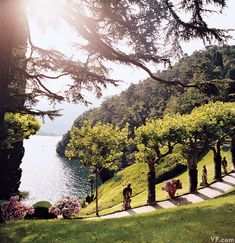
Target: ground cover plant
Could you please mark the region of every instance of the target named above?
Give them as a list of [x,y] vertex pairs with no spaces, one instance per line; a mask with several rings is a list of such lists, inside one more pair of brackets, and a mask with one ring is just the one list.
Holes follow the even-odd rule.
[[23,221],[12,221],[0,226],[0,241],[4,243],[13,242],[76,242],[103,242],[163,242],[195,242],[200,243],[211,242],[211,237],[218,236],[222,238],[231,239],[235,238],[234,228],[235,218],[231,216],[235,214],[235,191],[215,199],[208,200],[204,202],[170,209],[166,209],[160,210],[150,213],[117,219],[101,220],[47,220]]

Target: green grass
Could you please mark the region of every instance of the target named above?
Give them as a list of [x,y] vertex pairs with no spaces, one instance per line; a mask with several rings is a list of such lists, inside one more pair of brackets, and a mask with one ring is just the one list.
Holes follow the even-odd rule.
[[[99,189],[99,205],[100,215],[106,214],[121,210],[122,206],[122,190],[128,183],[132,184],[133,191],[132,204],[131,202],[132,207],[136,207],[141,206],[146,204],[147,198],[147,183],[146,179],[147,169],[147,164],[141,163],[136,163],[129,167],[116,174],[113,178],[102,185]],[[208,181],[209,183],[213,181],[214,173],[214,165],[212,152],[210,151],[198,162],[199,180],[199,185],[201,181],[201,172],[204,164],[206,165],[208,173]],[[182,183],[183,187],[182,189],[177,191],[177,194],[180,195],[187,193],[189,188],[189,181],[188,172],[186,171],[176,177],[180,179]],[[156,194],[157,200],[163,200],[167,199],[167,193],[161,189],[166,182],[163,182],[156,185]],[[81,216],[94,215],[95,209],[95,202],[93,202],[86,208],[82,209]],[[224,149],[222,152],[222,156],[226,156],[228,163],[229,170],[231,166],[230,161],[230,154],[228,149]]]
[[231,239],[235,239],[235,233],[234,229],[235,219],[233,216],[235,213],[235,190],[230,193],[222,196],[218,198],[209,200],[201,203],[184,206],[176,208],[159,210],[150,213],[117,219],[101,220],[80,220],[76,219],[72,220],[47,220],[16,221],[8,222],[4,225],[0,226],[0,243],[23,242],[39,242],[46,243],[53,242],[70,243],[74,242],[78,243],[95,242],[109,243],[114,242],[132,242],[136,243],[141,242],[160,242],[201,243],[212,242],[211,237],[218,236],[222,238]]

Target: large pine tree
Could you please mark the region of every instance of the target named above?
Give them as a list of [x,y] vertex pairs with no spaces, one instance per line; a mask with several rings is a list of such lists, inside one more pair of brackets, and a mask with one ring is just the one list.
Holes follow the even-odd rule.
[[[176,84],[186,86],[182,80],[166,80],[154,75],[147,66],[148,62],[161,63],[169,63],[170,59],[181,53],[181,42],[199,38],[205,41],[216,40],[221,42],[227,39],[227,31],[214,28],[209,28],[203,17],[207,10],[208,5],[215,4],[221,11],[226,5],[226,0],[212,0],[204,1],[192,0],[188,1],[182,0],[175,4],[168,0],[161,1],[151,0],[141,1],[137,0],[105,1],[100,0],[88,1],[84,0],[54,1],[54,8],[58,13],[57,22],[66,21],[79,35],[79,42],[76,48],[87,55],[86,61],[82,58],[70,58],[56,50],[48,50],[35,46],[31,39],[26,7],[30,10],[30,5],[35,1],[11,0],[1,0],[0,5],[0,159],[3,159],[3,143],[6,138],[6,132],[4,126],[4,117],[7,111],[51,116],[56,115],[58,111],[39,111],[32,107],[38,96],[46,96],[52,101],[65,99],[65,97],[74,102],[85,101],[81,91],[84,87],[95,92],[97,96],[101,96],[101,88],[109,83],[116,84],[116,80],[109,79],[107,61],[117,62],[138,67],[144,70],[155,80],[168,85]],[[57,79],[63,76],[73,79],[73,83],[65,94],[59,95],[52,92],[44,85],[43,80],[48,79]],[[187,22],[183,21],[179,13],[183,11],[187,12],[191,17]],[[123,40],[128,47],[126,53],[118,48]],[[29,53],[26,58],[26,49]],[[22,157],[23,151],[19,155]]]

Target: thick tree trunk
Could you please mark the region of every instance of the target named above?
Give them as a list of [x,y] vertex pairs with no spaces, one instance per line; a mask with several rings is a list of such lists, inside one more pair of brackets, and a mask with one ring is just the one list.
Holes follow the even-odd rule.
[[[24,1],[14,0],[2,0],[0,3],[0,75],[0,175],[0,197],[8,198],[10,194],[18,191],[20,182],[21,172],[20,165],[24,152],[23,141],[12,144],[12,148],[10,149],[3,148],[3,143],[6,138],[7,140],[7,132],[4,126],[4,119],[5,113],[9,111],[16,112],[23,108],[25,99],[22,94],[24,94],[26,85],[26,77],[16,68],[25,69],[26,65],[25,56],[27,49],[27,22]],[[21,94],[20,97],[16,94]]]
[[189,168],[188,172],[189,174],[190,186],[189,190],[191,191],[189,192],[195,192],[197,191],[198,179],[198,170],[195,168]]
[[155,189],[156,179],[156,175],[155,170],[154,163],[150,163],[148,164],[149,170],[147,174],[148,190],[148,197],[147,204],[150,205],[155,205],[156,203],[156,193]]
[[233,168],[234,171],[235,169],[235,134],[232,136],[231,137],[230,151],[231,153],[231,160]]
[[2,151],[2,155],[0,159],[0,199],[9,199],[9,197],[13,194],[18,193],[20,184],[22,170],[20,169],[20,165],[22,161],[22,159],[24,155],[24,150],[23,143],[22,141],[20,142],[14,143],[10,149],[6,149]]
[[[10,83],[11,79],[11,62],[13,49],[14,21],[14,16],[12,16],[12,5],[13,1],[2,0],[0,3],[0,39],[1,37],[0,46],[0,149],[6,137],[6,133],[4,127],[4,118],[6,110],[7,105],[8,91],[8,87]],[[1,149],[0,150],[0,158],[1,156]]]
[[217,141],[216,146],[211,148],[213,152],[214,158],[214,179],[218,181],[222,181],[222,174],[221,167],[222,163],[221,150],[220,145],[221,145],[220,141]]
[[197,161],[197,150],[195,149],[191,149],[191,153],[188,156],[188,167],[189,181],[190,185],[189,190],[191,192],[195,192],[197,191],[198,179]]

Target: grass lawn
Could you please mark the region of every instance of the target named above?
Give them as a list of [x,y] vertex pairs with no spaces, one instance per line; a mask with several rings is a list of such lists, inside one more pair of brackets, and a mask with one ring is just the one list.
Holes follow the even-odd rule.
[[64,242],[68,243],[73,242],[100,242],[104,243],[121,242],[132,242],[136,243],[141,242],[158,242],[162,243],[167,242],[194,243],[203,243],[212,242],[211,237],[220,237],[220,239],[233,239],[235,242],[235,233],[234,229],[235,221],[235,190],[218,198],[209,200],[201,203],[184,206],[176,208],[159,210],[151,213],[117,219],[95,220],[52,220],[12,221],[0,226],[0,243],[23,242],[40,242],[44,243],[51,242]]
[[[147,164],[143,163],[137,163],[123,170],[116,174],[113,178],[102,185],[99,189],[99,205],[100,215],[102,215],[121,210],[122,206],[122,190],[128,183],[132,184],[133,191],[132,204],[131,202],[132,207],[136,207],[141,206],[146,204],[147,198],[147,180],[146,176],[147,172]],[[200,185],[203,165],[206,165],[208,173],[208,181],[209,183],[213,181],[214,173],[214,168],[213,155],[211,150],[199,161],[198,166],[199,176],[198,174],[199,183]],[[186,171],[176,177],[180,179],[182,183],[183,187],[182,189],[177,191],[177,194],[180,195],[187,193],[189,188],[189,181],[188,172]],[[167,199],[168,194],[164,191],[161,190],[165,182],[163,182],[156,185],[156,196],[157,200],[162,200]],[[95,209],[95,202],[92,202],[89,206],[81,211],[81,216],[94,215]],[[222,156],[226,156],[228,163],[228,168],[230,172],[231,164],[230,153],[228,149],[222,150]]]

